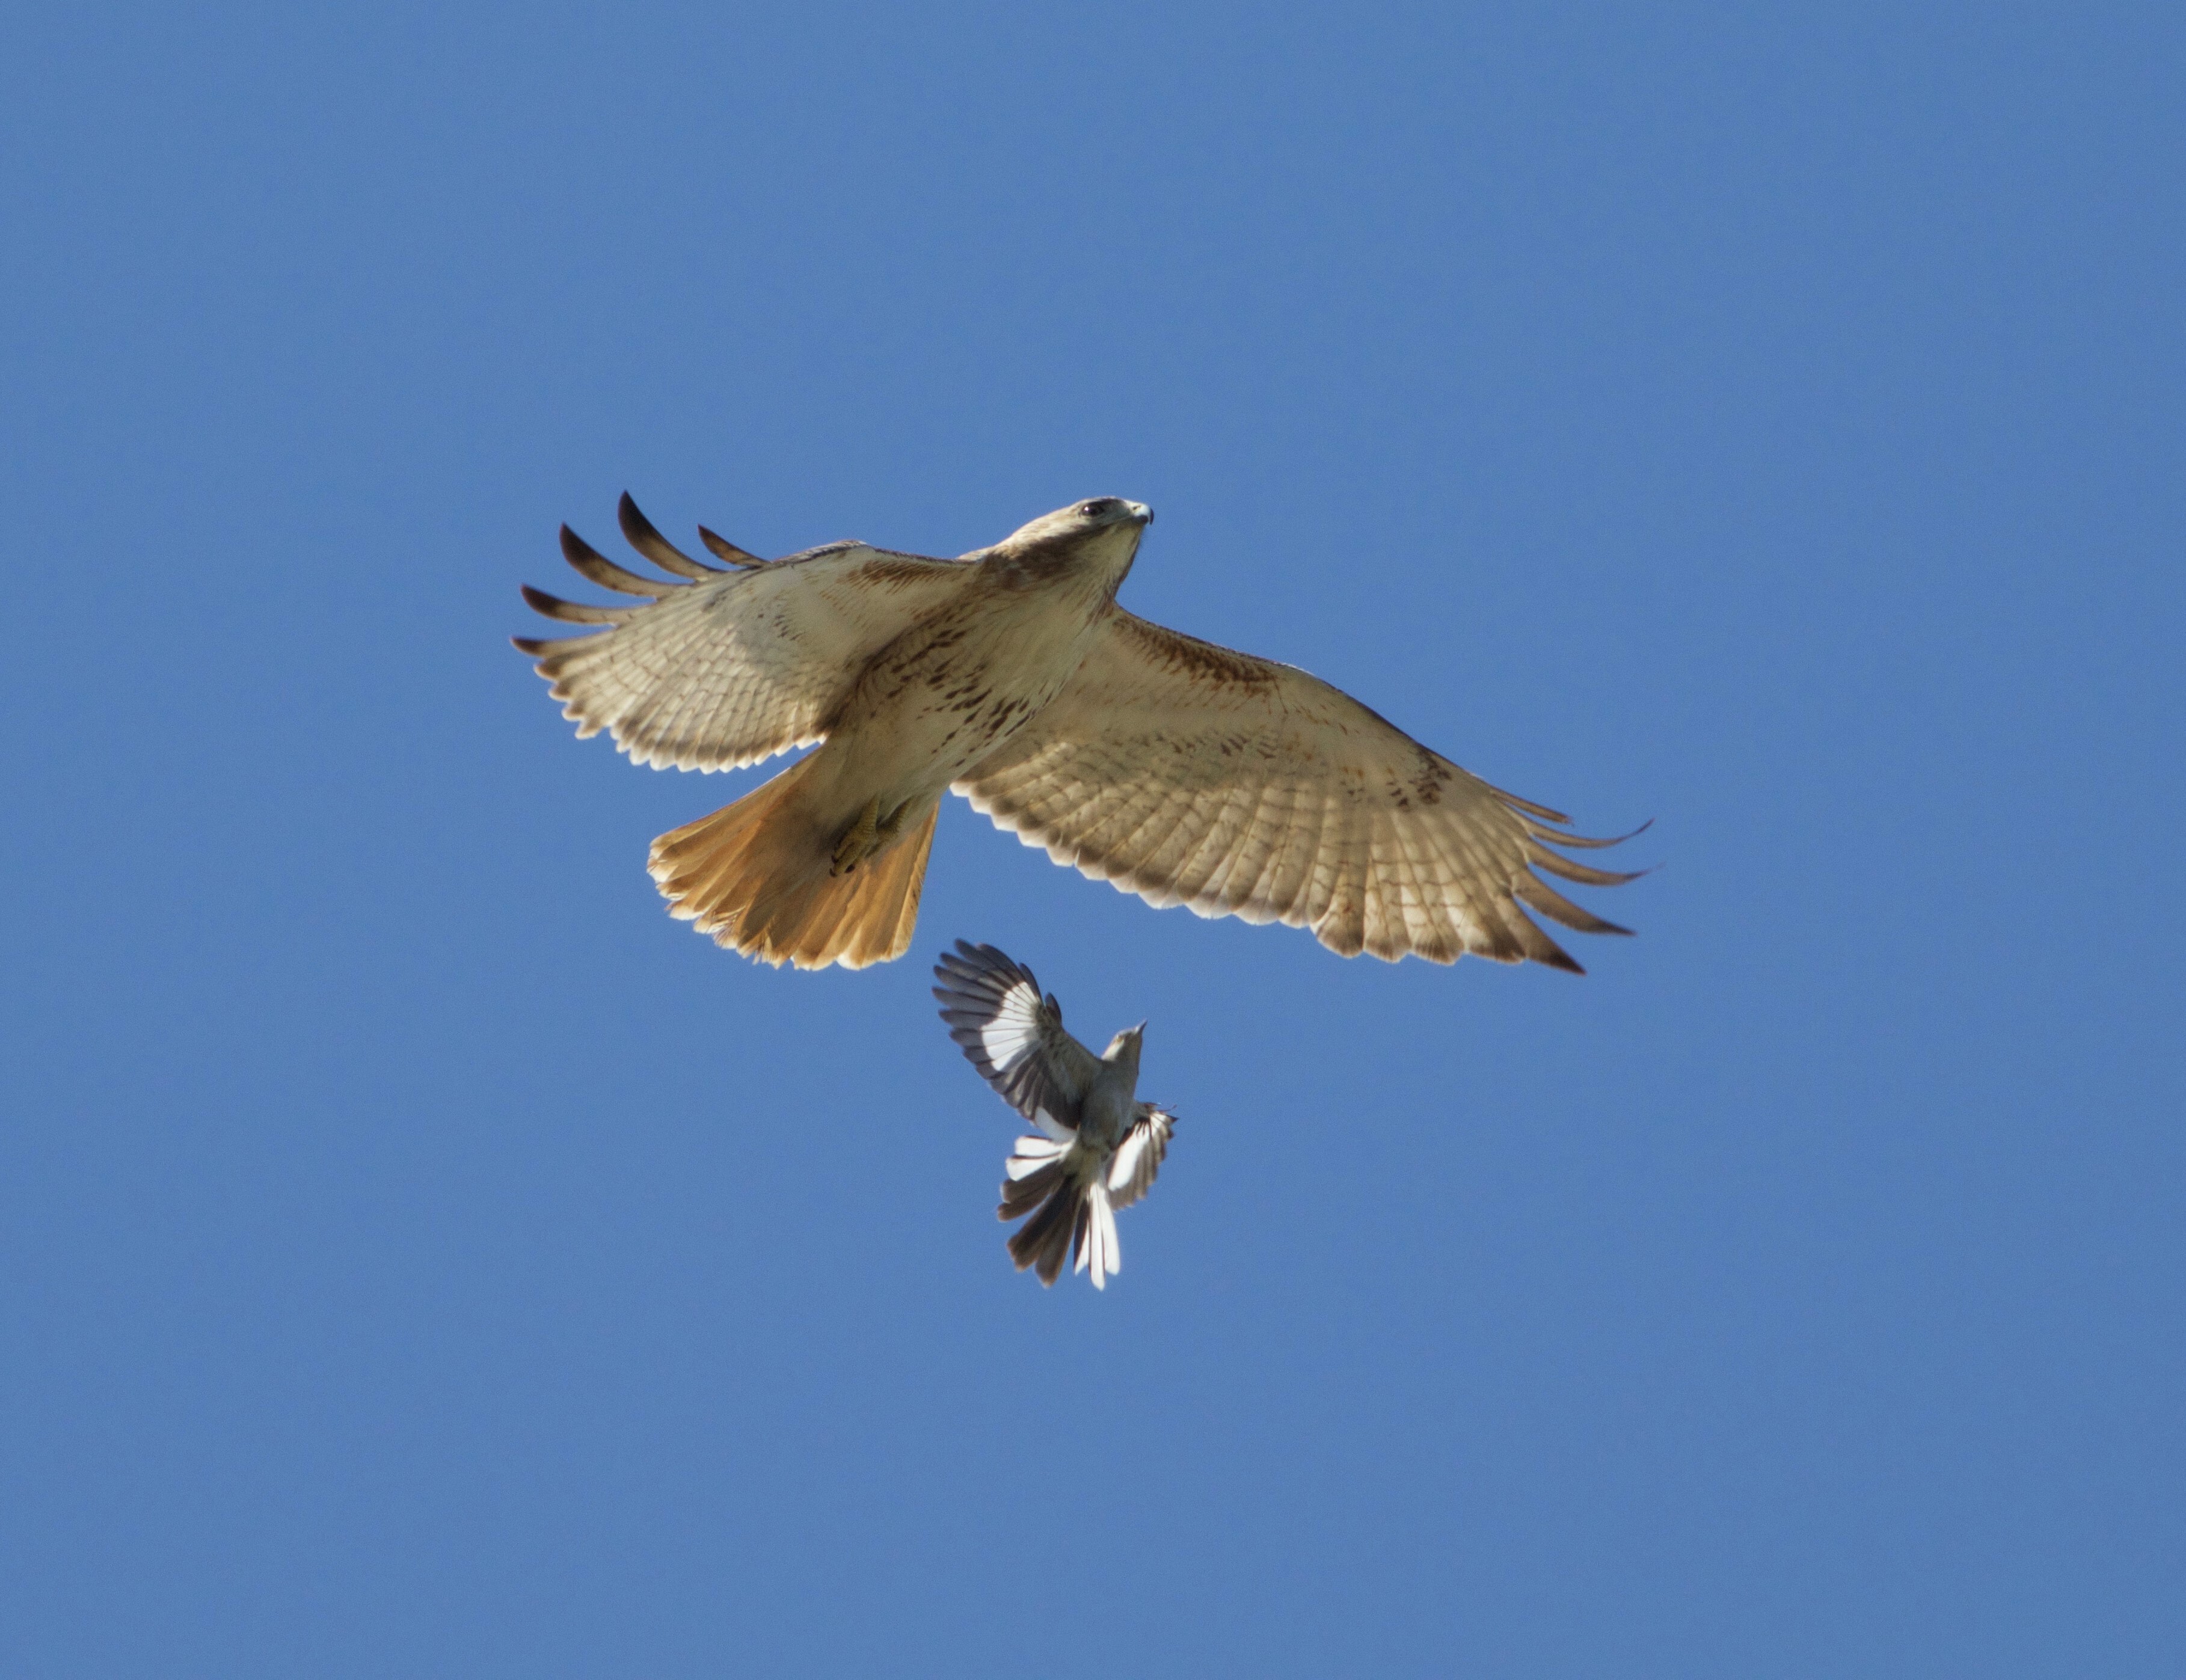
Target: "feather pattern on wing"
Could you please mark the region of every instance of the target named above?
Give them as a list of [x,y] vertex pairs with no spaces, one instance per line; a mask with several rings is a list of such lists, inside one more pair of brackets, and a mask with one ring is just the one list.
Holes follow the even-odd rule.
[[1063,1029],[1060,1005],[1043,994],[1032,972],[989,944],[978,946],[959,939],[956,952],[944,954],[935,972],[944,983],[933,989],[952,1037],[979,1073],[1017,1112],[1058,1141],[1069,1141],[1079,1124],[1081,1099],[1101,1072],[1101,1061]]
[[953,599],[977,570],[960,562],[896,553],[853,542],[832,544],[785,560],[720,573],[674,550],[625,496],[620,520],[633,546],[681,578],[647,579],[614,563],[564,528],[563,551],[573,567],[596,584],[640,599],[605,608],[569,602],[527,586],[524,598],[551,619],[614,626],[597,634],[546,640],[518,639],[584,738],[604,730],[636,763],[688,770],[731,770],[825,738],[837,709],[867,661],[922,617]]
[[1156,1179],[1176,1117],[1152,1104],[1141,1104],[1140,1115],[1118,1145],[1108,1166],[1105,1181],[1112,1206],[1118,1208],[1129,1207],[1144,1196]]
[[1521,904],[1578,932],[1627,932],[1561,897],[1533,870],[1592,885],[1617,885],[1634,876],[1581,865],[1547,848],[1612,843],[1559,832],[1561,815],[1500,792],[1413,740],[1357,701],[1304,671],[1185,636],[1112,607],[1070,683],[1017,736],[954,784],[979,811],[1056,860],[1163,907],[1184,904],[1199,914],[1307,927],[1335,951],[1396,960],[1410,952],[1445,964],[1470,951],[1502,961],[1534,960],[1577,972],[1579,966],[1521,909]]

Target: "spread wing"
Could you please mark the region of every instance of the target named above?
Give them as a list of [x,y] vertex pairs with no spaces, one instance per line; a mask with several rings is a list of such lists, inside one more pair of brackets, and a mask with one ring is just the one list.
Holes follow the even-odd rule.
[[1119,1144],[1109,1164],[1106,1182],[1112,1206],[1119,1208],[1131,1205],[1145,1195],[1157,1178],[1176,1117],[1153,1105],[1141,1104],[1139,1117]]
[[934,972],[939,983],[933,989],[954,1039],[984,1079],[1018,1112],[1057,1142],[1069,1142],[1080,1122],[1080,1102],[1099,1072],[1101,1062],[1063,1028],[1059,1004],[1043,996],[1033,972],[995,948],[958,940],[956,952],[944,954]]
[[851,542],[833,544],[776,563],[760,563],[707,532],[708,546],[739,568],[724,572],[681,553],[664,540],[625,495],[619,518],[631,546],[675,578],[645,578],[612,563],[564,527],[561,544],[569,563],[593,582],[640,600],[608,608],[565,602],[526,585],[524,598],[544,615],[567,622],[611,626],[602,632],[553,640],[516,639],[585,738],[603,730],[639,764],[710,770],[737,768],[824,738],[836,708],[866,661],[914,623],[953,599],[976,568],[961,563],[891,552]]
[[978,810],[1056,860],[1163,907],[1184,904],[1200,914],[1307,927],[1338,954],[1451,961],[1466,953],[1580,969],[1520,906],[1582,932],[1623,933],[1549,888],[1535,869],[1588,885],[1618,885],[1634,876],[1586,867],[1549,848],[1615,844],[1556,831],[1568,818],[1498,790],[1424,747],[1342,692],[1302,670],[1213,646],[1113,608],[1073,679],[1014,739],[954,785]]

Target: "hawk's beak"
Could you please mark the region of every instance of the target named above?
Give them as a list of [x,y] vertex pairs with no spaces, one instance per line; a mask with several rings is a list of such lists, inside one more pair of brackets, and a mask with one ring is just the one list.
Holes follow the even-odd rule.
[[1142,525],[1150,524],[1154,519],[1154,511],[1146,504],[1130,501],[1127,506],[1133,521]]

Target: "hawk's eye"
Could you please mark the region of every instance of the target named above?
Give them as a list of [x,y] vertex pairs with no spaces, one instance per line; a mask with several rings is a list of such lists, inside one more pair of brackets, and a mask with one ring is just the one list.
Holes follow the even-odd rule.
[[1098,517],[1104,510],[1104,503],[1099,501],[1091,501],[1081,506],[1079,512],[1085,517]]

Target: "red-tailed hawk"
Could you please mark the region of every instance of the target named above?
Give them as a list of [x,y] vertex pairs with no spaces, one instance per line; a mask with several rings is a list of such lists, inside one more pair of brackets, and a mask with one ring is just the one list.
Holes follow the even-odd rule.
[[1018,1140],[1007,1162],[998,1215],[1004,1222],[1032,1216],[1009,1240],[1008,1249],[1019,1270],[1034,1267],[1044,1286],[1054,1283],[1067,1257],[1099,1289],[1121,1268],[1113,1213],[1141,1199],[1156,1179],[1176,1117],[1135,1096],[1145,1022],[1117,1033],[1099,1058],[1063,1028],[1061,1005],[1052,995],[1044,997],[1034,973],[995,948],[961,941],[934,968],[942,1018],[974,1067],[1009,1104],[1040,1130]]
[[517,640],[585,737],[603,730],[638,764],[708,770],[737,769],[795,747],[824,743],[749,795],[653,843],[650,870],[675,914],[736,950],[776,965],[860,966],[898,957],[909,947],[940,797],[953,791],[1029,844],[1154,904],[1306,927],[1338,954],[1450,961],[1466,953],[1580,970],[1521,906],[1583,932],[1624,933],[1547,887],[1534,871],[1598,887],[1634,878],[1578,863],[1550,848],[1613,845],[1561,831],[1569,818],[1490,787],[1309,673],[1185,636],[1130,614],[1114,602],[1153,514],[1141,503],[1096,497],[1040,518],[992,547],[949,561],[840,542],[766,563],[700,528],[725,573],[669,545],[625,495],[619,518],[631,546],[672,576],[642,578],[607,559],[563,527],[563,555],[582,575],[641,603],[591,607],[524,589],[540,613],[605,630],[555,641]]

